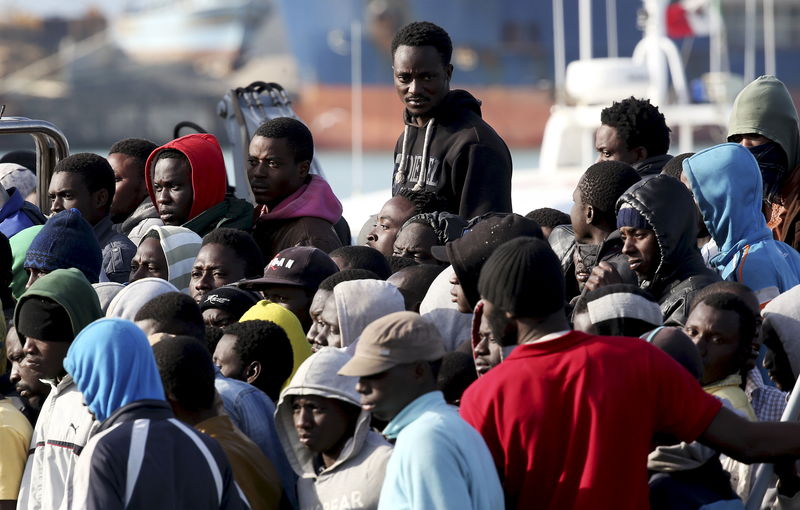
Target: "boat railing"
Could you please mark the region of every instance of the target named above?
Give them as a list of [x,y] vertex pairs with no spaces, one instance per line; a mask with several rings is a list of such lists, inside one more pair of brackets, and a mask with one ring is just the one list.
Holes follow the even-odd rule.
[[69,155],[69,146],[66,137],[58,127],[47,121],[30,119],[23,117],[1,117],[0,122],[0,135],[27,134],[33,138],[36,150],[37,200],[37,205],[46,216],[50,214],[50,202],[48,198],[48,191],[54,168],[57,162]]

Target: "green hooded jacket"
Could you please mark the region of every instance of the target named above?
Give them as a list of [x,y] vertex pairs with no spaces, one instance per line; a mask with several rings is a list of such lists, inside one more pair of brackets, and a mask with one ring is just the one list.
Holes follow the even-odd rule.
[[75,337],[84,327],[103,316],[98,298],[93,288],[80,270],[72,268],[70,269],[58,269],[36,280],[33,284],[19,299],[14,312],[14,321],[18,324],[21,307],[25,300],[32,296],[37,296],[49,299],[56,302],[66,310],[70,318]]
[[23,230],[9,240],[12,252],[12,280],[11,287],[13,296],[17,299],[25,292],[25,286],[29,277],[23,266],[27,251],[36,236],[42,229],[44,225],[36,225]]
[[746,86],[738,95],[735,100],[729,122],[728,133],[728,141],[732,136],[753,133],[758,134],[778,143],[784,150],[788,157],[788,169],[789,173],[800,166],[800,131],[798,127],[798,116],[791,96],[785,85],[774,76],[767,75],[758,78]]
[[227,196],[222,202],[206,210],[181,226],[185,227],[193,231],[202,237],[214,230],[221,227],[237,229],[249,232],[252,228],[253,224],[254,206],[245,200],[230,196]]

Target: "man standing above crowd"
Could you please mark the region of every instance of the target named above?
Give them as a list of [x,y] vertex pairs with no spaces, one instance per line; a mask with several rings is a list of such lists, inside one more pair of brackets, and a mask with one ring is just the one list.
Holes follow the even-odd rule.
[[127,283],[130,272],[131,262],[136,253],[136,247],[126,236],[114,231],[110,213],[115,193],[115,181],[114,172],[109,163],[102,157],[92,153],[77,153],[57,162],[48,192],[52,211],[56,213],[73,208],[77,209],[85,220],[91,225],[102,252],[102,270],[107,280],[119,283]]
[[415,22],[405,26],[396,34],[392,43],[393,73],[396,90],[405,107],[403,115],[405,128],[395,147],[392,195],[396,195],[403,189],[433,192],[447,201],[447,211],[467,219],[489,212],[511,212],[511,184],[512,164],[510,152],[502,139],[481,117],[481,102],[464,90],[450,90],[452,43],[446,31],[437,25],[427,22]]
[[624,162],[634,167],[641,177],[656,175],[672,157],[667,154],[670,144],[670,130],[666,123],[664,115],[659,112],[658,107],[653,105],[646,99],[642,100],[631,97],[615,103],[601,111],[601,125],[595,135],[595,147],[598,154],[598,161],[613,160]]
[[342,245],[333,227],[341,218],[342,206],[327,182],[321,176],[309,174],[314,151],[312,135],[306,126],[298,120],[286,117],[279,117],[266,122],[257,129],[250,143],[247,165],[248,180],[257,205],[256,218],[253,234],[265,258],[270,259],[283,249],[295,246],[313,246],[328,253]]
[[215,136],[208,134],[190,134],[174,140],[155,150],[147,160],[145,176],[148,192],[165,226],[184,226],[202,237],[216,228],[224,227],[248,230],[252,227],[251,205],[247,201],[226,195],[227,179],[222,151]]
[[116,184],[116,190],[111,205],[111,218],[117,231],[127,236],[137,247],[141,239],[151,226],[163,224],[155,207],[149,196],[145,180],[145,165],[150,154],[157,148],[156,144],[148,140],[135,138],[127,138],[114,143],[109,151],[108,161],[114,172]]

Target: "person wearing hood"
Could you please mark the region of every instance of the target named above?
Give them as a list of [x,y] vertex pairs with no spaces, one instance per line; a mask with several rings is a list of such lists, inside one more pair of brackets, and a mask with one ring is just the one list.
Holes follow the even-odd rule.
[[153,344],[153,350],[167,400],[177,419],[219,442],[231,464],[233,475],[253,510],[278,510],[283,491],[275,468],[253,441],[249,439],[215,403],[215,371],[210,355],[203,345],[195,339],[187,336],[177,336]]
[[445,30],[431,22],[413,22],[400,29],[394,37],[391,47],[395,88],[405,107],[403,112],[404,130],[395,146],[392,195],[396,195],[403,189],[432,192],[446,201],[446,211],[468,219],[490,212],[512,212],[511,191],[512,157],[504,141],[481,116],[481,102],[464,90],[450,90],[452,45],[451,39]]
[[798,114],[791,95],[785,85],[774,76],[767,75],[758,78],[746,86],[736,97],[730,116],[727,141],[740,144],[749,149],[758,162],[763,184],[764,211],[770,228],[778,240],[785,242],[796,249],[800,249],[800,233],[797,225],[800,220],[800,130],[798,124]]
[[261,249],[265,259],[270,259],[282,250],[295,246],[313,246],[328,254],[342,244],[333,226],[341,219],[342,205],[325,179],[318,175],[309,174],[314,150],[312,134],[302,122],[288,117],[279,117],[265,122],[256,131],[250,143],[247,170],[248,181],[256,202],[254,236]]
[[322,312],[309,331],[308,338],[316,352],[326,346],[347,348],[356,342],[367,325],[388,314],[405,310],[405,301],[398,288],[387,282],[379,280],[363,279],[342,282],[335,286],[323,307]]
[[[14,188],[19,192],[23,200],[32,205],[36,203],[36,193],[37,181],[36,174],[24,165],[17,162],[0,162],[0,186],[7,190]],[[35,165],[35,152],[34,154],[34,167]]]
[[454,286],[453,281],[457,279],[453,266],[448,266],[434,278],[423,298],[419,305],[419,313],[427,320],[436,326],[443,340],[445,349],[448,352],[455,350],[470,339],[470,334],[473,317],[472,309],[468,312],[462,312],[461,307],[453,293]]
[[[100,247],[90,225],[77,209],[69,209],[52,215],[37,233],[27,248],[22,265],[28,276],[25,288],[29,288],[38,278],[55,270],[73,268],[79,269],[90,283],[98,283],[103,266]],[[25,234],[39,227],[32,227],[25,230]]]
[[85,328],[75,339],[68,351],[63,365],[83,395],[88,410],[97,420],[99,426],[79,458],[70,489],[68,508],[95,510],[134,508],[163,508],[230,509],[247,507],[240,498],[226,454],[217,442],[177,421],[167,401],[152,349],[143,332],[129,321],[120,319],[102,319]]
[[[639,287],[648,292],[659,302],[666,325],[683,325],[688,316],[693,294],[698,290],[719,280],[718,276],[706,267],[696,243],[698,228],[697,210],[690,192],[681,182],[667,175],[657,175],[635,184],[622,195],[617,203],[617,226],[621,233],[623,244],[622,253],[628,257],[629,268],[637,274]],[[594,268],[591,278],[597,282],[596,288],[613,283],[621,283],[621,278],[614,267],[602,262]]]
[[75,208],[92,227],[93,233],[102,251],[102,281],[126,282],[129,274],[131,261],[136,251],[136,246],[124,235],[114,230],[110,212],[115,190],[115,178],[113,170],[107,160],[95,154],[89,153],[77,153],[58,161],[54,169],[48,192],[52,212],[56,213]]
[[131,283],[115,295],[109,304],[107,308],[105,316],[111,318],[121,318],[129,320],[133,320],[142,307],[157,296],[167,293],[176,292],[180,292],[177,288],[166,280],[159,278],[148,277]]
[[116,188],[110,211],[115,230],[125,235],[137,246],[150,227],[164,225],[148,193],[145,178],[145,169],[147,160],[151,153],[157,149],[157,145],[149,140],[134,138],[126,138],[115,143],[111,146],[107,159],[114,172],[116,183]]
[[781,391],[785,392],[784,407],[789,394],[794,388],[797,379],[800,375],[800,308],[796,305],[800,299],[800,285],[780,295],[764,307],[762,311],[763,322],[761,331],[764,344],[768,350],[763,363],[768,372],[770,378]]
[[44,225],[38,225],[28,228],[22,231],[9,240],[13,258],[11,267],[12,275],[11,291],[15,299],[19,298],[25,290],[29,277],[24,265],[28,249],[38,234],[44,227]]
[[635,274],[628,268],[627,257],[621,253],[622,243],[620,234],[616,227],[615,206],[618,199],[627,189],[641,179],[634,169],[628,164],[617,161],[602,161],[589,166],[581,177],[573,193],[573,205],[570,211],[570,224],[553,229],[548,241],[560,260],[567,287],[567,298],[571,299],[575,296],[583,293],[584,287],[588,285],[588,290],[592,290],[594,283],[589,281],[591,273],[595,265],[602,261],[614,265],[626,283],[636,283]]
[[760,304],[764,305],[779,294],[786,291],[800,283],[800,254],[786,243],[774,240],[761,211],[762,203],[762,181],[757,161],[750,151],[738,144],[726,143],[704,150],[683,161],[682,179],[687,181],[709,232],[717,245],[719,253],[708,261],[724,280],[738,281],[746,285],[755,292]]
[[174,140],[158,148],[150,154],[145,167],[145,181],[149,195],[164,225],[186,227],[202,237],[218,227],[226,227],[249,231],[252,226],[252,207],[247,201],[226,195],[227,179],[223,155],[217,138],[210,134],[189,134]]
[[280,442],[299,478],[297,488],[301,510],[324,508],[358,508],[376,510],[387,463],[392,452],[392,446],[381,435],[370,428],[371,414],[361,409],[360,398],[356,390],[357,378],[337,375],[338,371],[350,360],[350,356],[342,350],[326,347],[305,361],[281,395],[276,412],[276,425]]
[[78,269],[57,269],[37,280],[17,302],[14,319],[25,355],[25,362],[39,379],[47,381],[52,388],[43,405],[35,427],[18,500],[18,508],[33,509],[60,509],[66,504],[67,485],[73,476],[78,458],[95,428],[93,416],[84,404],[84,397],[70,374],[65,371],[64,359],[73,340],[90,323],[102,316],[98,299],[90,284]]
[[36,182],[36,177],[28,170],[22,166],[10,163],[0,163],[0,232],[10,239],[19,232],[34,225],[43,225],[47,220],[38,207],[25,200],[31,190],[27,185],[21,178],[18,186],[25,186],[25,189],[10,186],[3,182],[12,178],[8,176],[18,173],[32,179],[34,189]]
[[448,212],[422,213],[414,216],[405,222],[398,234],[393,247],[393,255],[410,258],[421,264],[440,264],[441,262],[433,257],[430,249],[435,246],[442,246],[461,237],[468,223],[459,216]]
[[194,262],[201,248],[202,238],[188,228],[171,226],[152,226],[142,238],[130,267],[130,282],[150,277],[160,278],[168,281],[176,287],[180,292],[189,293],[189,286]]
[[595,148],[598,154],[598,162],[611,160],[626,163],[632,166],[642,178],[659,174],[664,166],[673,157],[667,154],[670,144],[670,130],[666,123],[664,115],[647,99],[638,99],[630,97],[603,109],[600,116],[601,124],[595,135]]

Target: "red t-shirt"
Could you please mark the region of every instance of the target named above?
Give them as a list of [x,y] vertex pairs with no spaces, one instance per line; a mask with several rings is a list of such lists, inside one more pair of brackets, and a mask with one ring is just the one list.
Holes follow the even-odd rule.
[[704,392],[698,382],[680,365],[658,349],[640,339],[594,336],[574,331],[556,339],[518,346],[507,359],[469,387],[462,397],[460,410],[462,417],[480,432],[492,453],[505,489],[508,508],[535,509],[649,509],[646,461],[655,432],[663,432],[688,442],[695,440],[709,425],[721,407],[721,402]]

